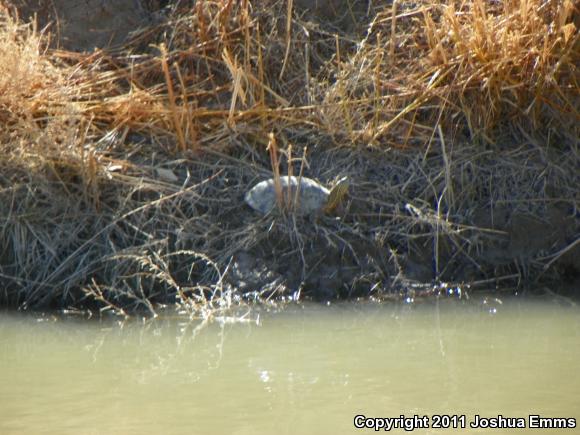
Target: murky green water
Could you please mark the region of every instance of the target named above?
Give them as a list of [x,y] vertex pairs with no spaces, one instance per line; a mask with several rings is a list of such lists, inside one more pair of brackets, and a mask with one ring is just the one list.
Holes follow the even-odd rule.
[[[580,433],[580,309],[551,302],[526,302],[515,300],[495,305],[496,312],[487,305],[449,302],[416,307],[352,305],[296,307],[277,314],[261,313],[259,324],[213,324],[199,330],[176,319],[157,320],[146,325],[136,322],[123,324],[68,320],[38,321],[36,317],[0,314],[0,434],[330,434],[375,433],[370,429],[354,429],[355,415],[371,417],[428,416],[432,426],[434,414],[457,415],[457,425],[465,415],[466,429],[417,429],[412,433],[499,433],[497,429],[469,429],[476,416],[525,418],[526,429],[508,429],[502,433]],[[577,428],[543,431],[529,429],[529,414],[575,419]]]

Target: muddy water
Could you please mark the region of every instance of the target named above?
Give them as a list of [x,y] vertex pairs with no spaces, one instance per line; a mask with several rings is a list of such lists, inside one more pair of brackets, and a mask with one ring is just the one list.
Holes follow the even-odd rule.
[[[441,424],[467,425],[465,429],[417,429],[412,433],[580,433],[580,428],[546,431],[530,430],[528,415],[568,418],[564,424],[580,426],[580,308],[555,302],[505,301],[501,304],[443,302],[419,306],[387,306],[349,305],[295,307],[280,313],[260,313],[259,323],[212,325],[196,329],[196,324],[169,317],[146,324],[43,319],[0,313],[0,434],[330,434],[375,433],[370,429],[355,429],[354,417],[425,417],[431,427],[436,421],[435,415],[457,416]],[[499,415],[512,418],[503,424],[526,424],[526,428],[503,430],[469,428],[476,415],[495,418]]]

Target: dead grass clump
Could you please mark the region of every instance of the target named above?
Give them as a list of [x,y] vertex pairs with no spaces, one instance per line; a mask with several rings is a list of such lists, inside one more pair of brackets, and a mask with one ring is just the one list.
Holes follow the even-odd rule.
[[[82,59],[83,71],[91,74],[90,79],[79,83],[77,87],[80,91],[79,102],[95,121],[121,133],[126,130],[156,136],[163,143],[171,143],[175,151],[198,150],[206,146],[222,150],[228,147],[232,134],[239,134],[266,147],[269,132],[283,130],[285,125],[310,129],[319,123],[312,115],[315,111],[316,77],[327,64],[327,58],[335,48],[335,37],[312,23],[294,19],[296,12],[281,1],[257,1],[181,2],[167,11],[166,20],[129,43],[126,47],[110,52],[96,52]],[[61,53],[62,57],[75,62],[79,61],[79,55]]]
[[[253,19],[250,1],[238,2],[183,2],[168,18],[167,22],[157,25],[156,30],[147,33],[111,59],[107,53],[93,66],[94,78],[86,85],[106,88],[107,100],[87,101],[87,109],[98,119],[114,121],[114,128],[120,131],[126,128],[172,138],[179,150],[196,149],[208,140],[216,144],[222,140],[214,135],[226,120],[229,125],[259,116],[255,106],[265,107],[267,95],[281,98],[265,83],[257,19]],[[138,58],[127,54],[136,47],[149,45]]]
[[[47,156],[54,152],[61,152],[74,146],[75,123],[79,121],[78,109],[73,102],[74,90],[67,86],[66,72],[51,63],[43,52],[44,41],[39,33],[30,25],[22,25],[8,13],[7,9],[1,9],[0,14],[0,119],[3,127],[0,133],[0,143],[4,149],[4,156],[8,157],[12,153],[24,153],[28,158],[35,154]],[[34,159],[25,158],[21,160],[28,162]]]
[[379,11],[369,26],[367,35],[356,52],[337,67],[336,82],[328,88],[324,101],[328,108],[323,111],[327,130],[357,142],[361,140],[375,144],[386,142],[398,146],[419,142],[425,144],[432,138],[433,126],[439,123],[449,135],[466,134],[469,140],[478,138],[493,143],[506,132],[517,137],[542,134],[575,140],[578,132],[578,93],[579,35],[574,18],[578,13],[577,5],[570,1],[514,0],[490,3],[480,0],[459,3],[455,2],[400,4],[396,3]]

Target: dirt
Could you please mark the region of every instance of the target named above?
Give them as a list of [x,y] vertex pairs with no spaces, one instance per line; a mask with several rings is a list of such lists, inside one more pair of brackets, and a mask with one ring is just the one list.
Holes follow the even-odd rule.
[[53,34],[53,45],[70,50],[81,51],[90,51],[97,48],[103,48],[121,44],[133,33],[151,23],[154,18],[152,11],[148,9],[146,4],[139,0],[42,0],[38,1],[24,0],[19,0],[12,3],[19,8],[20,16],[26,20],[30,20],[36,15],[40,28],[45,28]]

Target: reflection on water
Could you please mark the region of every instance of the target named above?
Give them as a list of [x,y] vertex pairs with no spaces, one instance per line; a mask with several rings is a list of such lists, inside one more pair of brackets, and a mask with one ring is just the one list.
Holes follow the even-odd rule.
[[[485,305],[448,302],[419,307],[346,304],[328,307],[315,305],[296,307],[277,314],[260,313],[260,323],[213,325],[201,328],[169,317],[146,324],[64,320],[39,322],[35,317],[0,314],[0,434],[294,434],[375,433],[370,429],[354,429],[354,416],[391,417],[440,414],[466,416],[468,426],[476,414],[488,417],[526,417],[531,413],[547,417],[575,418],[580,426],[580,308],[514,300],[495,306],[497,312]],[[497,429],[467,429],[454,433],[498,433]],[[413,432],[439,434],[453,431],[429,428]],[[579,428],[541,433],[578,433]],[[528,428],[516,433],[538,432]]]

